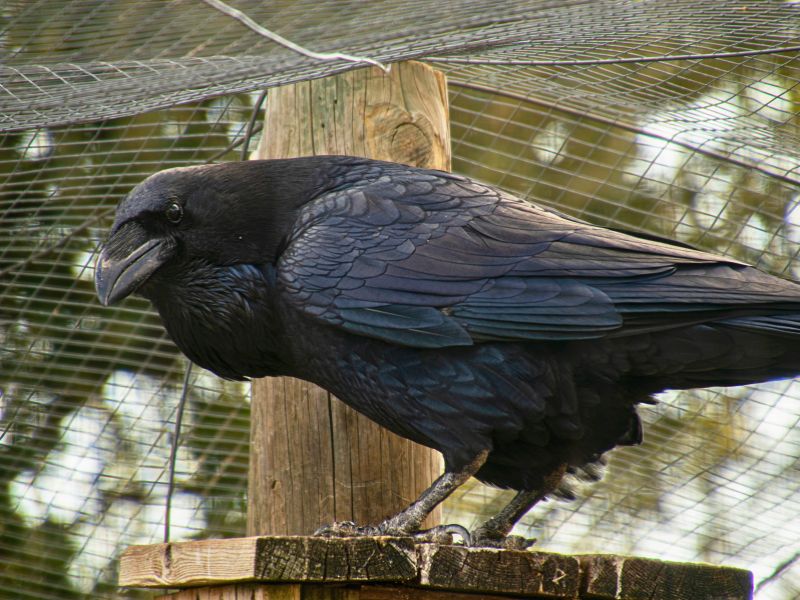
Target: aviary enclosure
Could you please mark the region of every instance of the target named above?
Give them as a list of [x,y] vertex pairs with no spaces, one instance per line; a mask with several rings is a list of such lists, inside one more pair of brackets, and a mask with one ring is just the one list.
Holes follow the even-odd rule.
[[[0,571],[0,596],[12,598],[105,598],[145,596],[116,588],[117,558],[125,546],[162,540],[170,466],[170,446],[186,365],[144,300],[105,309],[96,301],[92,283],[95,255],[118,200],[147,175],[166,167],[238,160],[243,144],[259,145],[263,107],[248,128],[262,91],[279,85],[311,80],[365,66],[346,60],[318,60],[264,38],[200,0],[5,0],[0,13]],[[309,49],[367,57],[388,64],[414,58],[447,74],[454,170],[597,224],[663,236],[745,261],[776,274],[797,279],[800,244],[800,4],[790,1],[647,2],[578,1],[478,2],[242,1],[230,3],[263,26]],[[795,598],[800,592],[800,389],[793,380],[755,386],[665,394],[658,405],[644,409],[645,445],[614,451],[602,482],[579,486],[577,500],[541,503],[523,524],[544,550],[629,553],[667,559],[714,562],[754,570],[760,600]],[[244,535],[249,430],[249,388],[195,369],[191,375],[171,497],[170,539],[183,540]],[[469,526],[507,501],[508,494],[474,484],[444,506],[448,519]]]

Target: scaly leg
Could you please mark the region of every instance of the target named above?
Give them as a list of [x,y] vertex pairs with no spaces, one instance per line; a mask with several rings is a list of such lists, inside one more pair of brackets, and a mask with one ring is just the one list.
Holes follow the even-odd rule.
[[433,509],[478,471],[485,462],[489,451],[485,450],[458,472],[446,472],[434,481],[432,485],[423,492],[416,501],[399,513],[376,526],[359,526],[351,522],[338,522],[318,529],[314,534],[331,537],[372,536],[381,535],[404,536],[413,535],[427,540],[436,539],[442,535],[459,534],[468,542],[470,537],[467,530],[457,525],[444,525],[423,531],[419,529],[423,521]]
[[515,524],[537,503],[558,487],[567,469],[567,465],[563,464],[556,468],[544,478],[542,490],[520,490],[509,503],[496,515],[485,522],[473,531],[470,545],[477,547],[489,547],[515,549],[525,549],[532,545],[536,540],[527,539],[520,536],[508,536]]
[[518,521],[540,500],[547,495],[537,490],[532,491],[520,491],[514,497],[499,513],[485,522],[472,532],[471,546],[478,547],[489,547],[519,549],[524,549],[533,544],[536,540],[531,540],[517,536],[508,535]]

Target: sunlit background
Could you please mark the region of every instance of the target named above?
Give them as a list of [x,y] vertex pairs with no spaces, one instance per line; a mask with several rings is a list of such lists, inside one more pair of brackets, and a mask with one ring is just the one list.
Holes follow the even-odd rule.
[[[94,256],[119,199],[148,174],[167,167],[238,159],[248,121],[261,88],[352,68],[346,62],[319,63],[268,43],[197,0],[0,0],[0,598],[137,598],[152,594],[116,589],[117,559],[127,545],[159,542],[163,537],[170,446],[185,365],[146,302],[134,298],[110,309],[98,305],[93,289]],[[448,73],[454,170],[601,225],[661,235],[749,262],[776,274],[800,280],[800,51],[800,17],[800,3],[779,1],[479,2],[241,1],[232,3],[272,30],[315,49],[350,51],[386,61],[420,57]],[[754,570],[759,600],[792,600],[800,594],[800,383],[783,381],[750,387],[665,393],[658,405],[640,408],[645,424],[645,445],[613,452],[601,483],[576,483],[578,500],[542,502],[524,521],[518,533],[539,538],[538,548],[566,552],[609,552],[722,564]],[[174,540],[244,535],[249,427],[249,388],[194,369],[177,461],[170,536]],[[472,526],[500,507],[508,494],[473,484],[447,503],[447,519]],[[685,57],[656,63],[640,59]]]

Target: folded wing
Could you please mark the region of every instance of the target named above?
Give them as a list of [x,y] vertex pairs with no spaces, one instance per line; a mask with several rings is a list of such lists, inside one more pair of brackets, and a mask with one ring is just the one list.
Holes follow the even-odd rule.
[[486,341],[565,340],[629,335],[711,320],[739,318],[739,327],[767,327],[782,331],[796,326],[797,320],[752,320],[766,310],[778,313],[800,312],[798,286],[742,264],[699,251],[631,236],[597,227],[536,206],[453,174],[398,170],[387,177],[327,193],[306,206],[278,263],[279,281],[290,303],[323,321],[358,334],[409,346],[428,348],[474,344]]

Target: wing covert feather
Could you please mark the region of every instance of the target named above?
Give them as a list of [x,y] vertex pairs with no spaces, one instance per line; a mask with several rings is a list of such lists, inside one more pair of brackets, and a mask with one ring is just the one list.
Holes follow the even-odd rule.
[[[278,277],[285,296],[292,305],[330,324],[352,332],[398,344],[428,348],[470,344],[490,340],[558,340],[583,339],[676,326],[682,313],[715,310],[730,311],[749,303],[800,302],[795,285],[761,273],[740,263],[688,248],[636,237],[593,226],[523,201],[455,175],[397,168],[387,175],[326,193],[305,206],[278,264]],[[636,316],[626,324],[626,316]]]

